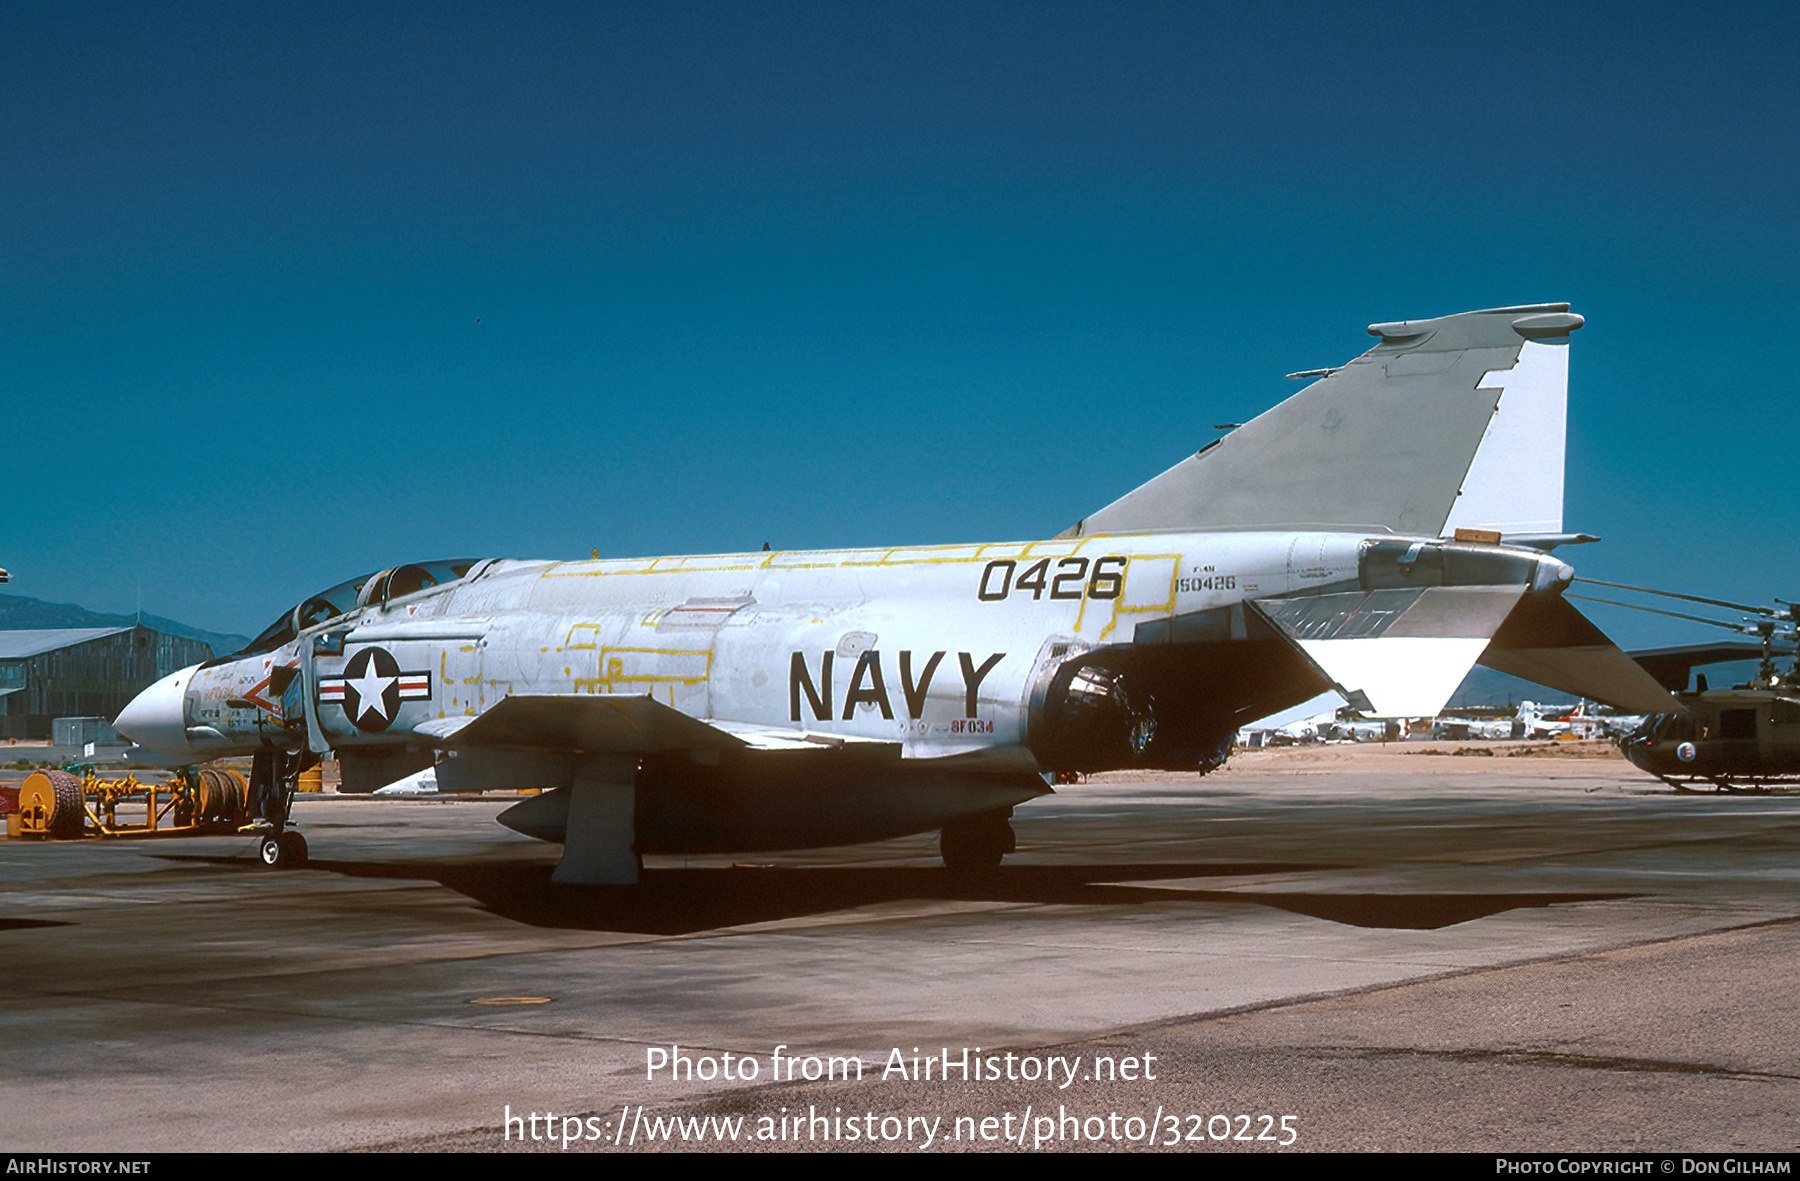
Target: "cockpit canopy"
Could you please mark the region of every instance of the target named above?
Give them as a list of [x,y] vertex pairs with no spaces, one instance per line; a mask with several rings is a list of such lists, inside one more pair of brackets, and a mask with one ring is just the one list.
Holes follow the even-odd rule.
[[461,579],[482,562],[478,559],[448,559],[409,564],[358,576],[313,595],[283,613],[241,651],[213,660],[214,664],[271,651],[297,638],[300,632],[361,607],[385,603],[397,598]]

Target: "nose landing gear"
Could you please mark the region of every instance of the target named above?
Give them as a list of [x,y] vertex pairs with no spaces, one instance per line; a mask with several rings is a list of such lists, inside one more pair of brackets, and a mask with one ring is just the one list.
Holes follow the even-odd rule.
[[264,836],[258,844],[258,858],[265,867],[290,869],[305,867],[308,859],[308,847],[303,835],[295,831],[289,830],[278,833],[272,833]]
[[300,774],[310,756],[316,763],[316,756],[264,750],[253,759],[249,796],[250,809],[253,819],[247,830],[264,829],[257,843],[257,858],[267,868],[292,869],[304,867],[308,860],[307,842],[301,833],[289,827],[292,821],[292,808]]

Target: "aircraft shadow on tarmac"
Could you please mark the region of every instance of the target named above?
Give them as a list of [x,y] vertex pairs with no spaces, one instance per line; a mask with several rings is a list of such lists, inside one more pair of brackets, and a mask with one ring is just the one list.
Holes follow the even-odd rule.
[[1319,871],[1338,867],[1309,863],[1181,863],[1008,866],[987,874],[954,875],[938,867],[787,867],[651,868],[634,887],[568,886],[551,883],[549,864],[514,862],[468,864],[314,860],[305,872],[329,872],[357,878],[435,881],[509,920],[537,927],[669,935],[685,934],[904,901],[1131,907],[1262,906],[1356,927],[1419,930],[1437,929],[1515,909],[1633,897],[1627,893],[1379,894],[1222,890],[1130,884],[1168,882],[1210,877]]

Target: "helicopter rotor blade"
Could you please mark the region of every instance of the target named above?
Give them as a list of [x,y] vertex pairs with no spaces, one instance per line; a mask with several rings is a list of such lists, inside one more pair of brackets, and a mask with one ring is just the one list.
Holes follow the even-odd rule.
[[[1749,605],[1705,597],[1672,592],[1589,578],[1577,578],[1573,581],[1708,605],[1765,616],[1771,616],[1781,614],[1768,607]],[[1633,606],[1630,604],[1615,604],[1623,606]],[[1679,616],[1685,618],[1698,618],[1690,616]],[[1638,608],[1644,610],[1653,610],[1649,608]],[[1610,600],[1594,600],[1605,602]]]
[[1610,605],[1698,622],[1744,634],[1752,635],[1759,634],[1756,629],[1741,623],[1731,623],[1681,612],[1672,611],[1611,599],[1565,592],[1566,597]]

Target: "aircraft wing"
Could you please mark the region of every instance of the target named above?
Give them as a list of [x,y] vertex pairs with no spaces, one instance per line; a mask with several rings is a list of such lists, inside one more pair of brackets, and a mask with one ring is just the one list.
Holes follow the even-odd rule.
[[593,753],[642,754],[676,751],[730,750],[748,746],[744,740],[644,695],[607,695],[595,694],[541,695],[511,695],[480,715],[434,720],[414,729],[451,749],[486,747]]
[[884,753],[899,754],[901,744],[855,736],[826,734],[810,731],[715,719],[707,724],[740,740],[748,749],[762,751],[823,750],[842,750],[860,753]]
[[746,723],[698,720],[647,695],[591,694],[511,695],[482,714],[432,720],[416,727],[414,732],[450,749],[489,748],[636,755],[683,751],[815,751],[839,749],[898,754],[899,744]]

